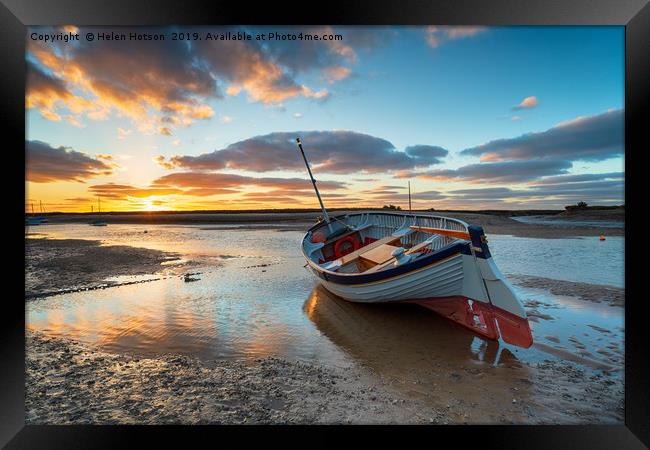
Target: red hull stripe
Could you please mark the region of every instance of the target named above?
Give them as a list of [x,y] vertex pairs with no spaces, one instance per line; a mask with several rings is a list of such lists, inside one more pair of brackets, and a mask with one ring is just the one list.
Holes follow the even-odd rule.
[[532,334],[527,320],[492,305],[476,301],[469,302],[467,297],[460,296],[412,300],[412,303],[420,304],[453,321],[488,339],[496,340],[500,337],[507,343],[529,349],[533,342]]

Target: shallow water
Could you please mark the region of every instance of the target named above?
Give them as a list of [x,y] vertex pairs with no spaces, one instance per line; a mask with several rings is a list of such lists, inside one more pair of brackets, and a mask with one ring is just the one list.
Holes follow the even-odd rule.
[[[264,356],[277,356],[343,366],[360,361],[380,372],[395,370],[395,360],[401,367],[428,366],[442,360],[499,366],[557,358],[574,360],[585,367],[621,369],[623,353],[623,309],[552,295],[543,290],[516,288],[527,303],[536,345],[528,350],[485,341],[417,305],[356,305],[335,298],[319,286],[305,268],[299,245],[303,233],[296,231],[272,229],[239,229],[227,226],[202,229],[198,226],[146,225],[124,224],[98,228],[85,225],[48,225],[37,230],[48,237],[63,238],[100,239],[106,244],[132,245],[181,253],[182,258],[199,260],[199,281],[188,283],[177,277],[102,290],[64,294],[27,302],[27,321],[29,328],[94,344],[111,351],[150,355],[170,352],[194,355],[206,360],[229,358],[252,359]],[[535,239],[490,235],[490,244],[496,261],[503,272],[622,286],[623,270],[622,239],[609,238],[604,244],[594,239]]]
[[556,239],[528,238],[489,234],[488,238],[490,250],[495,261],[503,273],[530,275],[553,279],[624,287],[624,253],[625,241],[623,236],[612,236],[601,242],[596,236]]
[[550,225],[560,227],[573,227],[577,226],[584,227],[609,228],[624,228],[624,221],[612,220],[575,220],[558,218],[554,216],[542,215],[540,216],[515,216],[511,218],[522,223],[544,225]]

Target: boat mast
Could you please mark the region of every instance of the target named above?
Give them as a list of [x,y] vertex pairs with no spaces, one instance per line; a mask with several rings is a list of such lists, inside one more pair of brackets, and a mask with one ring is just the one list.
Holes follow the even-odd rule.
[[408,193],[409,209],[409,213],[413,212],[412,211],[411,204],[411,194],[410,183],[410,179],[408,182]]
[[101,205],[100,196],[98,193],[98,213],[101,213]]
[[332,228],[330,222],[330,218],[324,205],[317,187],[316,182],[313,176],[308,162],[305,155],[300,138],[296,138],[296,141],[301,153],[309,174],[312,183],[318,199],[321,208],[323,213],[323,217],[328,226],[328,228],[332,233]]

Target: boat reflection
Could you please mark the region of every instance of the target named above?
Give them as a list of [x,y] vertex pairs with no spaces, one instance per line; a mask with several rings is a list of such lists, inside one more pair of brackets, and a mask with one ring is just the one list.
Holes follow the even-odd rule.
[[398,364],[403,367],[438,365],[442,361],[460,366],[471,361],[496,366],[509,366],[520,367],[519,361],[509,349],[499,345],[499,342],[485,340],[418,305],[400,304],[376,304],[368,305],[348,302],[330,293],[319,284],[311,293],[304,305],[305,313],[321,332],[337,345],[359,360],[377,369],[387,364],[391,366]]
[[[393,390],[408,401],[430,406],[436,409],[444,408],[447,419],[457,423],[495,423],[507,409],[514,423],[525,423],[528,419],[521,403],[531,400],[530,370],[505,346],[493,341],[488,341],[418,305],[398,304],[376,304],[368,305],[351,303],[337,297],[318,285],[304,304],[304,312],[320,332],[363,367],[370,370],[382,384]],[[512,403],[514,391],[520,402],[517,406]]]

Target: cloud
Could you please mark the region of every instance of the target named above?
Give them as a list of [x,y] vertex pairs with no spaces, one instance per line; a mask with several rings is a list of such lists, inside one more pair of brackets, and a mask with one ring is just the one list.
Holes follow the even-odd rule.
[[400,178],[409,178],[413,177],[438,181],[462,181],[492,183],[501,183],[505,182],[516,183],[532,181],[546,176],[564,174],[572,167],[572,162],[560,160],[529,160],[527,161],[506,161],[490,163],[480,163],[463,166],[457,169],[447,169],[419,172],[401,173],[396,176]]
[[[411,197],[412,201],[416,199],[420,201],[425,200],[438,200],[446,198],[445,194],[439,191],[431,190],[427,191],[412,193]],[[374,198],[373,200],[382,202],[399,201],[408,201],[409,197],[408,193],[396,194],[390,194]]]
[[[84,41],[68,45],[30,41],[28,45],[28,77],[27,108],[36,108],[49,120],[61,120],[60,108],[74,111],[73,123],[79,123],[81,114],[92,120],[104,120],[113,113],[131,118],[140,132],[152,134],[165,128],[190,126],[194,121],[212,118],[215,114],[208,102],[244,91],[252,101],[276,105],[290,98],[304,97],[322,101],[329,97],[330,92],[322,87],[305,85],[297,79],[303,73],[315,72],[331,84],[352,74],[349,66],[357,62],[359,52],[386,42],[379,29],[360,27],[336,29],[329,27],[296,27],[286,30],[294,33],[302,31],[318,34],[335,33],[344,35],[345,41],[278,41],[270,45],[252,41],[220,40],[185,41],[131,41],[129,45],[113,40]],[[263,30],[258,27],[212,27],[204,29],[214,33]],[[131,28],[81,28],[78,33],[101,32],[131,33]],[[199,28],[169,27],[167,31],[197,31]],[[33,27],[42,31],[52,30],[47,27]],[[137,32],[159,31],[138,28]],[[264,31],[280,31],[275,26]]]
[[391,34],[375,27],[351,27],[335,28],[328,26],[320,26],[274,27],[219,27],[218,32],[234,32],[241,31],[286,34],[309,34],[321,36],[325,34],[343,34],[343,41],[337,40],[277,40],[267,44],[254,41],[201,41],[193,43],[197,54],[218,78],[228,84],[226,91],[228,95],[236,95],[245,90],[251,100],[268,104],[276,104],[295,97],[304,97],[323,100],[331,95],[327,89],[306,86],[297,80],[301,74],[316,72],[323,79],[330,84],[348,77],[351,73],[350,66],[358,61],[359,52],[369,50],[384,44]]
[[420,159],[430,161],[435,161],[430,164],[437,164],[441,162],[438,158],[442,158],[448,155],[448,150],[438,146],[424,145],[416,145],[412,146],[405,147],[405,152],[410,156],[416,159]]
[[65,118],[66,122],[67,122],[72,125],[79,128],[85,128],[86,125],[81,122],[77,117],[71,115],[67,115]]
[[38,110],[43,117],[49,120],[56,121],[61,121],[61,115],[55,111],[63,105],[69,105],[69,109],[80,110],[86,109],[90,107],[89,103],[85,100],[73,94],[66,86],[63,80],[47,73],[42,69],[28,60],[27,65],[26,96],[26,108],[29,109],[33,108]]
[[492,188],[462,189],[447,191],[446,194],[450,194],[453,196],[465,196],[477,199],[508,198],[514,196],[523,194],[526,195],[531,195],[527,192],[522,190],[517,191],[507,187],[496,187]]
[[117,139],[122,140],[124,139],[132,133],[132,130],[128,129],[124,129],[120,127],[118,127],[117,130]]
[[26,142],[26,153],[27,163],[26,180],[37,183],[45,183],[65,181],[83,182],[90,178],[103,175],[109,175],[113,173],[114,166],[81,152],[62,146],[55,148],[44,142],[36,140]]
[[579,182],[580,183],[541,184],[532,186],[531,188],[544,193],[547,195],[556,195],[561,194],[565,195],[579,192],[583,192],[591,194],[608,194],[617,193],[621,195],[621,199],[624,189],[624,180],[599,180],[601,181]]
[[613,179],[620,180],[624,179],[624,172],[609,172],[607,173],[599,173],[585,174],[567,175],[548,177],[546,177],[536,182],[535,185],[552,185],[554,184],[565,185],[569,183],[580,183],[590,181],[608,180]]
[[560,206],[581,201],[615,204],[624,203],[624,181],[598,181],[583,183],[573,183],[562,185],[538,185],[525,189],[515,189],[504,187],[477,189],[467,189],[448,191],[448,200],[467,199],[477,202],[484,201],[505,201],[509,202],[518,201],[523,205],[529,202]]
[[299,73],[317,70],[323,71],[331,67],[354,64],[358,62],[360,52],[367,52],[385,44],[396,34],[386,27],[366,26],[340,27],[322,26],[274,27],[260,27],[258,31],[267,32],[271,31],[279,33],[329,35],[339,34],[343,36],[342,40],[326,39],[328,40],[276,41],[266,49],[270,57],[280,65],[288,68],[291,73]]
[[562,159],[572,161],[580,160],[585,161],[599,161],[622,156],[624,151],[624,123],[623,110],[619,109],[592,116],[578,118],[559,124],[554,127],[542,132],[527,133],[515,138],[498,139],[481,145],[463,150],[462,154],[474,156],[480,156],[482,161],[524,160],[533,158],[548,159]]
[[[251,177],[234,174],[198,172],[177,172],[160,177],[152,182],[152,187],[170,187],[182,189],[204,189],[208,188],[212,189],[216,188],[221,189],[225,188],[234,189],[239,189],[245,187],[258,187],[268,189],[285,189],[310,191],[312,188],[310,181],[303,178],[297,178]],[[324,191],[341,189],[347,186],[344,182],[320,180],[318,184],[319,189]]]
[[338,131],[311,131],[279,132],[258,136],[234,143],[223,149],[197,156],[173,156],[163,164],[191,170],[220,170],[226,168],[261,172],[277,170],[304,171],[304,163],[297,149],[295,141],[296,137],[302,138],[308,159],[318,173],[355,173],[362,172],[371,173],[386,172],[423,167],[441,163],[440,158],[448,154],[447,150],[437,146],[419,145],[408,147],[403,151],[399,151],[389,141],[369,135],[350,131],[340,130]]
[[155,162],[162,167],[169,170],[173,169],[175,166],[172,164],[167,162],[164,156],[163,155],[159,155],[153,158],[154,162]]
[[169,188],[140,188],[129,185],[125,185],[113,183],[107,183],[105,184],[89,186],[88,191],[95,195],[99,195],[104,198],[121,199],[125,199],[129,197],[140,198],[146,198],[152,196],[160,196],[178,194],[183,194],[183,191],[179,189]]
[[[87,188],[90,194],[113,200],[128,201],[156,196],[183,196],[206,197],[220,195],[239,194],[237,201],[243,202],[253,200],[267,202],[271,202],[280,198],[303,198],[310,199],[314,196],[311,184],[308,180],[299,178],[261,178],[249,177],[233,174],[196,172],[180,172],[163,176],[153,181],[149,186],[141,187],[127,184],[109,183],[94,185]],[[345,197],[347,194],[332,192],[346,188],[346,183],[335,181],[319,181],[319,188],[325,198]],[[250,189],[263,189],[263,191],[250,191]]]
[[538,105],[538,101],[536,96],[530,96],[525,98],[519,103],[519,104],[512,107],[513,110],[515,110],[530,109],[535,107]]
[[443,43],[447,41],[475,36],[480,33],[487,31],[487,27],[473,26],[428,26],[425,31],[425,39],[428,45],[433,48],[437,48]]
[[[220,95],[215,82],[208,71],[196,64],[195,57],[184,41],[132,41],[127,45],[120,41],[103,40],[63,46],[52,45],[31,41],[28,45],[29,57],[48,70],[65,83],[67,90],[80,92],[87,103],[83,109],[77,108],[77,113],[85,113],[89,118],[98,120],[106,117],[113,111],[133,119],[141,131],[152,132],[157,128],[157,123],[164,119],[179,125],[187,125],[193,121],[210,117],[213,113],[210,107],[198,99],[216,98]],[[106,32],[110,29],[86,28],[79,32]],[[68,98],[65,105],[72,109],[72,100]],[[130,29],[119,29],[118,32],[129,33]],[[28,99],[32,91],[28,88]]]
[[331,84],[335,82],[349,77],[351,73],[351,69],[341,66],[333,66],[323,69],[323,75],[326,81]]

